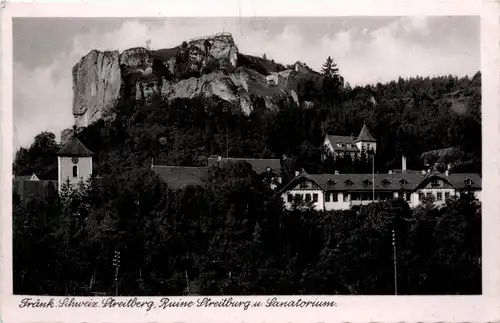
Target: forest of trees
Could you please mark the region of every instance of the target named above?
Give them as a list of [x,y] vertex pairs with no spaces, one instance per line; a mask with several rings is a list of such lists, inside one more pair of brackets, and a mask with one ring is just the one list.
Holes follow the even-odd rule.
[[[202,186],[173,191],[150,171],[151,159],[157,164],[190,166],[203,165],[208,155],[225,155],[227,144],[230,157],[285,158],[285,171],[304,168],[307,172],[360,172],[368,166],[362,162],[321,160],[321,144],[326,133],[356,136],[364,122],[378,141],[376,171],[400,167],[401,154],[408,156],[408,169],[422,169],[421,153],[447,147],[459,147],[465,153],[453,163],[454,171],[481,172],[481,73],[469,78],[446,77],[401,79],[385,84],[352,88],[340,79],[336,65],[328,60],[323,69],[325,77],[322,85],[303,83],[298,92],[299,99],[313,101],[311,108],[284,103],[278,110],[246,116],[230,103],[213,99],[199,99],[145,102],[128,101],[117,107],[115,120],[109,122],[99,121],[80,131],[78,137],[94,154],[94,177],[77,192],[66,187],[61,197],[56,191],[22,200],[14,195],[14,292],[27,294],[74,295],[97,291],[113,293],[115,268],[112,263],[115,250],[120,250],[119,294],[124,295],[181,295],[187,292],[205,294],[392,294],[394,289],[391,229],[397,232],[399,290],[401,294],[481,294],[481,230],[480,203],[467,194],[439,209],[428,203],[412,211],[404,201],[393,200],[347,211],[318,212],[310,208],[285,209],[281,200],[247,164],[243,163],[226,170],[213,169],[209,181]],[[57,166],[56,153],[60,146],[52,133],[42,132],[30,147],[18,150],[13,166],[15,175],[36,174],[43,179],[55,179]]]
[[471,195],[463,194],[460,199],[450,200],[444,208],[438,209],[429,202],[412,211],[403,200],[393,200],[346,211],[317,212],[310,208],[284,209],[282,201],[247,164],[241,163],[230,169],[214,169],[206,185],[173,192],[147,168],[125,174],[115,173],[91,180],[87,187],[79,191],[66,190],[60,195],[53,191],[44,196],[14,202],[14,293],[19,294],[87,295],[92,291],[115,294],[115,268],[112,263],[115,251],[120,250],[121,259],[118,277],[119,295],[186,295],[188,286],[191,294],[213,295],[290,294],[394,294],[392,232],[395,228],[398,254],[398,294],[481,294],[481,228],[480,205]]

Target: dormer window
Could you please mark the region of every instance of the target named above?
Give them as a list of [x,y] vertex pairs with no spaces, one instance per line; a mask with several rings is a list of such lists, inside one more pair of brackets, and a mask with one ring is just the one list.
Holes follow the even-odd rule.
[[327,182],[327,184],[331,186],[335,185],[335,181],[331,179],[330,178]]
[[343,146],[342,142],[338,142],[337,145],[337,147],[341,147],[339,148],[343,147]]
[[409,182],[405,179],[401,179],[399,182],[401,186],[406,186],[408,183]]
[[473,183],[473,182],[470,178],[466,178],[468,179],[464,180],[465,185],[468,187],[470,187]]
[[267,172],[271,172],[271,168],[269,167],[267,167],[266,170]]
[[345,179],[345,184],[348,186],[352,186],[354,184],[352,180],[351,179],[347,179],[346,181]]
[[352,144],[349,143],[345,146],[347,146],[347,148],[352,148]]
[[389,180],[385,178],[386,179],[383,179],[381,183],[382,183],[382,185],[386,186],[390,184],[390,181]]
[[370,180],[366,179],[363,181],[363,184],[366,186],[373,184],[372,183]]

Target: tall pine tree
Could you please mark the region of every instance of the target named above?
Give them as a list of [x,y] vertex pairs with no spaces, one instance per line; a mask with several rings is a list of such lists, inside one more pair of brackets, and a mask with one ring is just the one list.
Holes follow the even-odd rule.
[[328,56],[322,68],[322,73],[325,78],[324,78],[322,86],[323,93],[326,100],[331,102],[334,101],[341,101],[341,90],[342,84],[341,77],[339,74],[339,70],[337,64],[333,60],[331,56]]
[[323,64],[322,69],[322,73],[325,77],[329,78],[334,79],[339,77],[339,70],[336,63],[333,60],[331,56],[328,56],[325,63]]

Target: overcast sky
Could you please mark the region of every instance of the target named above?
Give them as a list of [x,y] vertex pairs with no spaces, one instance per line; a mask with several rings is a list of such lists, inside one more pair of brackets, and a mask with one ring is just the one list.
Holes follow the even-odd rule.
[[338,64],[342,76],[353,86],[390,81],[399,77],[447,75],[471,76],[480,69],[480,30],[479,17],[395,17],[271,18],[189,18],[124,19],[110,18],[17,18],[13,20],[14,84],[14,149],[31,144],[34,136],[44,130],[54,132],[58,138],[61,130],[73,125],[71,69],[81,57],[93,49],[108,50],[123,50],[131,47],[144,46],[149,38],[152,49],[173,47],[187,39],[225,31],[232,32],[240,52],[261,56],[265,52],[267,57],[281,63],[305,62],[314,69],[319,70],[326,57],[331,55]]

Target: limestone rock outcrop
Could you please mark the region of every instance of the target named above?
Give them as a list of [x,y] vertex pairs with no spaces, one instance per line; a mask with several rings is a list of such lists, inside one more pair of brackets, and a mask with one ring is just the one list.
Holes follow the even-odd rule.
[[298,64],[288,68],[263,58],[240,54],[230,34],[224,33],[213,36],[196,39],[186,42],[175,48],[154,50],[143,48],[131,48],[120,53],[116,51],[101,52],[94,49],[85,56],[73,67],[73,113],[76,127],[84,127],[101,119],[112,119],[118,106],[125,100],[132,99],[147,102],[156,97],[165,100],[172,100],[176,98],[217,97],[223,100],[233,102],[240,106],[242,113],[249,114],[257,108],[276,109],[282,102],[299,104],[300,98],[299,92],[300,84],[312,79],[318,80],[319,74]]
[[90,123],[103,117],[105,113],[118,104],[121,97],[122,79],[121,71],[119,63],[119,51],[103,52],[93,50],[89,54],[82,58],[78,64],[73,67],[73,114],[75,118],[75,124],[78,126],[85,126]]

